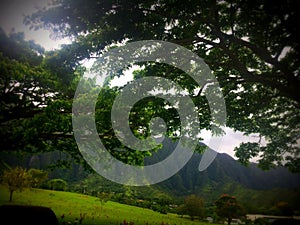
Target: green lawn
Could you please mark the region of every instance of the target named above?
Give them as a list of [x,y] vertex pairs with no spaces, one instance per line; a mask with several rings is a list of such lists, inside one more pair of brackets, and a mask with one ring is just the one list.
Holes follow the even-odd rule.
[[[192,221],[187,218],[181,218],[177,215],[171,214],[164,215],[150,210],[109,201],[101,206],[99,199],[95,197],[86,195],[67,192],[45,190],[39,189],[27,189],[21,192],[15,192],[13,195],[13,203],[8,203],[9,195],[8,190],[4,187],[0,185],[0,205],[5,204],[19,204],[32,205],[45,206],[49,207],[53,210],[60,222],[64,221],[73,223],[75,220],[80,218],[80,214],[85,215],[85,216],[82,222],[83,225],[102,224],[119,225],[125,220],[128,222],[132,222],[136,225],[163,225],[201,225],[212,224],[199,221]],[[65,216],[63,220],[61,218],[62,214]]]

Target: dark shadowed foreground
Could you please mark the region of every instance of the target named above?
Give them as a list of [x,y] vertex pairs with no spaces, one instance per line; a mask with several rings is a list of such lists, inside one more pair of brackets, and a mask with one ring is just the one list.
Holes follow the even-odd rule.
[[37,206],[33,206],[13,205],[4,205],[0,206],[0,217],[3,223],[4,220],[6,225],[19,225],[23,224],[38,225],[58,225],[58,221],[54,213],[51,209],[47,207]]
[[294,219],[279,219],[275,220],[275,221],[270,224],[272,225],[299,225],[299,221]]

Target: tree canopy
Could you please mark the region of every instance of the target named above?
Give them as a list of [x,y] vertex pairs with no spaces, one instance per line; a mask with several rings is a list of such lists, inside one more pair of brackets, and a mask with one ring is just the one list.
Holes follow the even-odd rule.
[[[227,114],[226,125],[247,135],[255,133],[261,137],[257,143],[242,143],[235,151],[241,162],[246,164],[254,157],[260,157],[259,164],[262,168],[267,169],[275,165],[284,165],[292,171],[299,171],[299,149],[300,103],[299,86],[299,32],[297,24],[299,17],[295,1],[286,0],[277,2],[263,1],[156,1],[152,0],[140,2],[136,1],[70,0],[57,0],[50,6],[39,10],[25,18],[24,22],[31,28],[47,28],[58,36],[69,36],[74,40],[72,44],[64,46],[61,50],[45,54],[46,69],[58,77],[62,84],[71,84],[75,78],[72,76],[83,59],[99,56],[114,44],[148,39],[169,41],[186,47],[202,58],[208,64],[221,87],[226,104]],[[207,101],[201,91],[206,87],[198,87],[194,81],[181,71],[165,65],[147,62],[141,70],[135,73],[135,78],[157,75],[175,81],[188,91],[198,109],[202,129],[212,129]],[[99,104],[108,107],[119,90],[107,88],[100,96]],[[141,102],[136,106],[136,111],[144,111],[145,118],[150,113],[144,109],[156,110],[159,101],[147,102],[143,106]],[[99,123],[99,130],[104,130],[102,137],[114,137],[109,124]],[[49,132],[38,132],[47,134],[46,140],[58,132],[67,136],[71,130],[62,132],[63,127],[57,127]],[[176,119],[167,125],[171,133],[178,128],[180,122]],[[107,146],[124,147],[114,138],[107,138]],[[167,118],[178,118],[172,109],[162,113]],[[134,129],[138,130],[142,121],[140,116],[133,124]],[[107,115],[100,114],[98,120],[107,121]],[[142,155],[130,150],[128,154]],[[70,99],[70,95],[66,94],[63,99]],[[67,93],[62,88],[58,93]],[[140,156],[135,163],[140,164]],[[123,157],[117,151],[116,156]],[[141,129],[148,130],[147,125]],[[61,111],[61,105],[57,106]]]
[[244,215],[243,209],[234,196],[230,196],[226,194],[224,194],[217,200],[215,204],[217,208],[216,209],[216,213],[222,218],[226,218],[227,220],[227,224],[230,225],[232,221],[232,219],[237,218],[238,218]]
[[11,202],[13,197],[13,193],[16,191],[22,191],[24,188],[29,187],[30,182],[30,178],[31,178],[26,169],[19,167],[15,167],[17,168],[11,168],[4,171],[1,178],[2,183],[8,187],[9,191],[9,201]]
[[76,153],[75,142],[70,134],[71,126],[71,114],[70,116],[71,103],[76,85],[76,78],[81,72],[75,72],[75,68],[70,68],[70,65],[66,66],[59,52],[44,52],[43,48],[37,45],[32,41],[25,41],[23,33],[13,33],[8,36],[0,29],[0,83],[1,87],[0,100],[0,136],[2,141],[0,145],[1,151],[10,152],[16,152],[21,155],[27,153],[31,154],[59,150],[67,153],[78,159],[78,150]]
[[191,195],[186,197],[184,205],[186,213],[185,211],[185,213],[190,216],[191,220],[194,220],[195,217],[199,217],[201,220],[204,216],[204,203],[203,199],[200,198],[194,195]]

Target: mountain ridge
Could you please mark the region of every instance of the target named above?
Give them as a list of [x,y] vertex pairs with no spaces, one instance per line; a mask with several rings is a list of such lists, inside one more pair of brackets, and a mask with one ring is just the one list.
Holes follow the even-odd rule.
[[[285,167],[278,167],[265,171],[259,168],[256,163],[251,163],[247,166],[243,165],[235,159],[226,153],[217,153],[216,157],[208,168],[202,172],[198,171],[198,166],[203,156],[197,152],[194,152],[194,154],[185,166],[176,174],[165,181],[161,182],[160,186],[167,186],[174,190],[176,185],[170,185],[178,182],[178,175],[183,183],[178,185],[182,192],[189,192],[195,188],[193,187],[205,186],[205,182],[221,182],[225,180],[238,183],[247,188],[258,190],[266,190],[276,188],[300,188],[300,174],[291,173]],[[166,138],[163,143],[163,146],[159,153],[155,153],[150,159],[146,160],[146,164],[153,164],[153,162],[159,161],[170,155],[178,143]],[[203,143],[198,144],[203,147]],[[209,149],[211,151],[215,150]]]
[[[49,179],[58,178],[63,179],[67,181],[72,191],[96,195],[100,192],[112,192],[119,196],[123,196],[131,189],[136,194],[136,198],[152,200],[152,199],[171,198],[176,201],[189,195],[194,194],[204,199],[206,204],[213,206],[214,202],[223,193],[234,195],[248,208],[249,212],[256,213],[260,213],[265,212],[278,202],[283,201],[287,202],[295,209],[300,210],[300,174],[291,173],[285,167],[279,167],[265,171],[261,170],[256,163],[251,163],[247,166],[243,165],[235,159],[226,153],[217,153],[216,157],[206,170],[200,172],[198,168],[202,157],[199,148],[182,169],[166,180],[156,184],[148,186],[136,187],[129,187],[118,184],[108,180],[95,173],[91,173],[84,170],[82,165],[79,165],[74,162],[70,169],[64,168],[57,168],[49,172]],[[0,160],[11,166],[21,165],[26,168],[46,169],[49,164],[54,163],[62,158],[62,155],[58,152],[44,154],[31,156],[20,158],[16,156],[0,154]],[[145,159],[145,164],[153,164],[169,156],[178,143],[166,138],[161,149],[150,157]],[[199,147],[205,147],[203,143],[199,143]]]

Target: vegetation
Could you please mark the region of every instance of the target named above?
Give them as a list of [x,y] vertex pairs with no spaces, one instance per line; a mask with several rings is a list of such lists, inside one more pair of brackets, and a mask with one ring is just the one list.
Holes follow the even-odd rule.
[[[47,206],[51,208],[54,212],[59,220],[60,224],[77,221],[79,222],[81,216],[83,217],[82,224],[85,225],[99,224],[110,225],[114,225],[123,223],[125,219],[128,223],[132,222],[136,225],[155,224],[180,224],[193,225],[202,224],[206,225],[208,223],[196,220],[192,221],[187,217],[181,218],[175,214],[162,214],[149,209],[126,205],[110,201],[101,206],[99,198],[82,194],[79,194],[67,192],[56,191],[37,189],[26,189],[22,192],[16,192],[15,197],[14,204]],[[0,186],[0,204],[8,204],[8,191],[4,186]]]
[[287,216],[292,216],[293,214],[293,210],[289,203],[284,201],[280,201],[275,204],[274,209],[276,215]]
[[[112,45],[124,41],[131,41],[157,39],[177,43],[191,50],[204,59],[213,72],[220,84],[227,107],[227,126],[248,134],[258,134],[260,138],[257,143],[242,143],[236,150],[236,155],[242,163],[247,164],[251,158],[260,156],[259,165],[264,169],[283,164],[292,171],[297,172],[299,164],[299,149],[297,145],[299,126],[299,93],[297,88],[299,84],[299,52],[296,4],[292,1],[281,1],[276,4],[270,4],[266,1],[259,2],[247,1],[200,1],[178,2],[168,1],[162,2],[153,0],[138,4],[134,1],[124,2],[107,1],[100,3],[96,0],[86,1],[61,0],[53,2],[51,6],[41,9],[25,18],[25,22],[29,27],[38,29],[43,28],[49,29],[56,35],[72,37],[74,42],[59,49],[47,52],[33,42],[24,40],[24,35],[15,32],[7,36],[1,29],[0,36],[0,50],[1,90],[6,90],[0,93],[1,109],[0,122],[1,128],[1,151],[24,151],[32,154],[59,150],[80,163],[85,163],[78,149],[72,133],[71,112],[72,101],[76,87],[85,70],[81,65],[82,60],[100,55]],[[96,122],[100,138],[113,156],[125,162],[139,165],[143,164],[143,159],[153,153],[133,150],[123,145],[115,136],[110,123],[110,112],[113,101],[120,90],[107,85],[101,92],[97,103]],[[202,88],[180,70],[156,63],[147,62],[144,68],[135,72],[134,78],[152,76],[158,74],[177,83],[189,93],[199,111],[202,129],[212,130],[209,106]],[[138,138],[146,138],[149,134],[149,122],[151,118],[159,116],[165,119],[169,136],[173,138],[175,133],[180,130],[180,119],[172,106],[158,99],[152,98],[135,104],[130,117],[133,131]],[[55,162],[61,166],[67,166],[67,160],[62,159]],[[86,87],[92,87],[93,81],[89,80]],[[114,150],[121,147],[124,152]],[[112,74],[112,78],[122,74]],[[136,117],[136,112],[143,116]],[[124,15],[129,19],[124,21]]]
[[28,170],[28,173],[30,177],[30,186],[34,188],[38,188],[42,186],[48,179],[48,172],[46,171],[41,170],[32,168]]
[[21,191],[26,187],[28,187],[30,179],[26,169],[19,167],[15,167],[17,168],[14,168],[7,170],[4,171],[2,177],[2,183],[6,184],[9,190],[9,201],[11,202],[13,197],[13,193],[16,191]]
[[[248,213],[257,214],[279,215],[281,214],[275,205],[280,202],[287,202],[289,207],[298,215],[299,209],[300,189],[295,185],[299,179],[295,174],[287,173],[282,169],[266,172],[250,167],[244,167],[228,156],[221,160],[218,156],[212,165],[205,171],[200,173],[194,170],[198,165],[199,159],[193,158],[189,164],[173,177],[159,184],[142,187],[127,187],[108,180],[95,173],[82,175],[83,170],[80,165],[74,164],[71,169],[62,169],[56,168],[53,172],[42,163],[49,162],[56,159],[56,154],[51,159],[47,153],[46,157],[39,156],[41,161],[34,160],[34,165],[39,165],[47,170],[49,174],[49,180],[54,179],[64,179],[67,183],[67,191],[91,195],[97,197],[102,193],[109,195],[113,201],[155,210],[159,212],[180,213],[176,207],[184,203],[184,197],[195,194],[204,200],[207,216],[215,217],[214,202],[224,193],[235,196],[244,207]],[[23,159],[25,167],[27,162],[33,161],[34,157],[27,157]],[[47,180],[41,187],[48,189],[52,189]],[[16,162],[21,163],[21,161],[14,158],[10,162]],[[3,159],[7,158],[2,155]]]
[[233,218],[238,218],[244,215],[245,213],[243,210],[242,206],[239,204],[236,198],[237,197],[226,195],[228,194],[223,194],[216,202],[216,213],[222,218],[226,218],[227,220],[228,225],[230,225],[232,221]]
[[31,187],[34,188],[40,187],[43,184],[48,180],[48,172],[37,169],[32,168],[28,170],[28,169],[18,166],[17,167],[4,170],[1,179],[2,184],[5,184],[8,188],[10,192],[10,196],[9,198],[11,202],[12,200],[13,192],[17,191],[21,191],[25,188]]
[[67,182],[62,179],[52,179],[48,182],[49,184],[49,186],[51,190],[56,190],[65,191],[67,188]]
[[[111,47],[121,43],[142,40],[163,40],[179,44],[189,49],[204,59],[211,69],[219,82],[226,102],[227,126],[248,134],[256,133],[260,137],[258,143],[242,143],[236,150],[236,155],[245,165],[254,157],[260,156],[259,165],[264,169],[283,164],[292,171],[299,171],[299,147],[297,143],[299,132],[299,73],[298,13],[295,1],[279,1],[273,4],[268,1],[178,1],[158,1],[154,0],[141,3],[134,1],[100,1],[96,0],[86,1],[61,0],[26,17],[24,22],[33,28],[45,28],[62,36],[72,37],[74,43],[62,47],[59,51],[50,54],[49,58],[54,74],[60,73],[60,65],[65,64],[70,68],[75,68],[82,60],[100,55]],[[200,87],[188,76],[178,69],[152,62],[138,63],[146,67],[135,73],[134,78],[140,78],[159,74],[163,77],[174,81],[187,91],[198,109],[202,129],[212,130],[210,111],[203,90],[209,86]],[[180,130],[180,120],[172,107],[157,99],[150,99],[140,102],[131,110],[131,128],[139,138],[145,138],[149,133],[147,124],[152,117],[160,116],[167,121],[168,135],[173,137],[175,132]],[[116,138],[109,123],[100,123],[110,121],[110,110],[111,102],[119,90],[107,88],[100,93],[99,108],[104,107],[102,111],[96,112],[99,135],[115,157],[123,161],[140,164],[143,158],[148,155],[125,148],[127,152],[122,155],[112,149],[125,147]],[[62,138],[64,134],[42,131],[47,140],[54,136]],[[122,74],[112,74],[111,79]],[[135,117],[137,110],[140,116]]]
[[98,196],[101,206],[101,211],[102,209],[104,204],[111,199],[111,194],[105,193],[106,192],[102,192],[98,194]]
[[197,217],[201,219],[203,218],[205,214],[204,213],[204,203],[203,199],[200,198],[195,195],[190,195],[185,198],[184,205],[185,214],[189,215],[192,221],[193,220]]
[[[0,69],[1,73],[0,82],[1,88],[0,99],[1,104],[0,125],[1,126],[0,133],[1,139],[6,141],[1,142],[1,152],[15,153],[22,157],[25,153],[33,155],[42,152],[46,152],[60,150],[61,154],[65,154],[69,156],[73,153],[73,158],[79,162],[81,157],[76,150],[76,145],[72,138],[68,138],[67,132],[71,129],[71,115],[67,113],[61,113],[71,109],[72,100],[77,78],[81,74],[79,69],[77,72],[70,69],[70,64],[66,65],[60,61],[57,65],[52,52],[44,52],[42,47],[31,41],[24,40],[24,34],[20,33],[11,33],[8,37],[1,28],[0,30]],[[54,163],[61,166],[67,166],[67,161],[62,157]],[[64,134],[64,138],[59,138],[52,134],[55,133]]]
[[[71,171],[73,177],[85,174],[78,169],[93,172],[91,168],[85,161],[75,141],[72,123],[72,106],[76,87],[86,71],[91,73],[96,67],[89,71],[82,64],[82,60],[96,58],[116,46],[140,40],[162,40],[182,45],[205,60],[216,77],[226,104],[226,124],[216,124],[218,129],[212,125],[213,120],[212,111],[206,97],[207,92],[215,81],[208,81],[201,85],[179,69],[157,62],[141,62],[130,65],[105,80],[105,86],[101,89],[95,107],[95,122],[99,137],[111,155],[127,164],[141,166],[163,146],[159,145],[148,151],[128,147],[118,139],[111,123],[111,109],[115,99],[122,91],[122,87],[110,87],[110,81],[122,75],[128,67],[140,66],[133,74],[134,79],[149,77],[156,75],[173,81],[186,91],[195,104],[200,121],[199,129],[206,129],[220,135],[225,125],[246,135],[255,134],[259,137],[256,143],[243,143],[234,150],[240,162],[252,168],[251,159],[259,157],[259,167],[267,171],[276,166],[283,166],[296,174],[300,172],[299,141],[300,115],[299,41],[298,8],[295,1],[284,0],[276,3],[265,1],[212,1],[208,0],[196,1],[151,0],[140,2],[133,0],[126,1],[104,0],[57,0],[25,17],[24,23],[33,29],[49,29],[54,35],[70,37],[74,41],[57,50],[47,51],[32,41],[25,40],[24,34],[15,32],[6,34],[0,27],[0,153],[22,157],[26,154],[31,156],[43,153],[57,153],[51,162],[35,161],[37,169],[52,163],[66,170],[74,163],[82,165]],[[67,180],[62,176],[51,176],[43,170],[18,167],[3,171],[2,182],[7,187],[1,187],[0,203],[49,206],[54,210],[61,223],[75,222],[85,224],[119,224],[125,221],[137,224],[205,224],[201,219],[207,215],[217,218],[226,218],[229,224],[233,218],[243,215],[242,202],[249,212],[266,211],[276,214],[291,215],[295,209],[299,210],[299,188],[292,191],[280,189],[269,191],[260,189],[264,185],[276,184],[275,180],[264,183],[265,176],[255,181],[249,180],[249,174],[259,174],[255,168],[248,174],[240,167],[227,160],[226,169],[216,160],[217,166],[209,168],[200,177],[195,165],[183,167],[184,175],[179,173],[162,184],[141,189],[134,187],[113,184],[91,173],[84,179]],[[136,137],[143,140],[151,134],[149,122],[156,116],[165,119],[168,137],[177,140],[181,133],[181,121],[176,108],[167,101],[153,96],[136,102],[128,117],[131,129]],[[86,88],[96,92],[94,79],[85,79]],[[84,93],[79,99],[84,103],[90,100]],[[198,133],[191,133],[190,138],[198,140]],[[197,152],[202,153],[205,148],[198,145]],[[239,202],[233,197],[232,193],[238,193]],[[61,191],[35,189],[48,186],[49,189]],[[66,193],[67,190],[84,194]],[[1,156],[0,166],[5,161]],[[171,213],[177,212],[184,218]],[[162,91],[170,91],[163,86]],[[164,144],[170,149],[173,145]],[[219,197],[223,193],[231,194]],[[208,209],[205,215],[204,208]]]
[[[218,200],[223,204],[231,203],[221,210],[215,205],[210,204],[218,198],[214,194],[205,200],[209,201],[205,204],[202,198],[192,195],[186,196],[184,200],[178,196],[167,195],[166,193],[152,186],[146,187],[132,187],[115,184],[110,181],[106,181],[98,175],[91,176],[93,182],[85,187],[86,194],[90,190],[94,190],[89,193],[95,196],[83,194],[85,199],[94,198],[97,202],[99,214],[105,213],[106,206],[111,204],[111,201],[122,203],[124,208],[134,206],[138,206],[140,209],[156,211],[161,214],[168,215],[176,214],[184,219],[190,218],[195,221],[201,220],[208,216],[213,218],[216,221],[221,221],[223,217],[228,219],[228,211],[230,218],[236,218],[240,216],[239,206],[243,205],[246,210],[241,212],[277,215],[283,215],[290,216],[300,212],[294,211],[297,209],[299,192],[292,193],[291,191],[278,190],[258,191],[250,190],[240,187],[233,192],[237,194],[240,203],[236,204],[236,199],[229,195],[224,195]],[[15,196],[20,196],[14,198],[13,204],[33,204],[48,206],[49,202],[42,201],[38,196],[41,193],[47,193],[47,190],[22,188],[23,192],[16,192]],[[5,198],[10,192],[3,186],[1,191],[3,192],[0,203],[0,205],[9,201]],[[86,218],[83,213],[79,213],[77,217],[72,219],[83,220]],[[223,197],[228,197],[228,202],[224,201]],[[72,188],[74,184],[69,184],[68,189]],[[65,213],[60,215],[67,218]],[[287,199],[289,203],[281,201]],[[62,179],[51,179],[50,181],[58,180]],[[43,187],[51,188],[51,185]],[[47,194],[48,198],[53,194]],[[233,187],[238,187],[234,183]],[[36,197],[32,195],[38,193]],[[62,192],[52,192],[55,193],[64,193]],[[62,203],[61,207],[65,206]],[[84,191],[82,188],[80,192]],[[68,207],[72,208],[70,204]],[[32,184],[30,181],[28,184]],[[59,184],[62,182],[56,182]],[[231,190],[230,188],[225,190]],[[73,204],[79,204],[75,202]],[[217,193],[216,189],[214,192]]]

